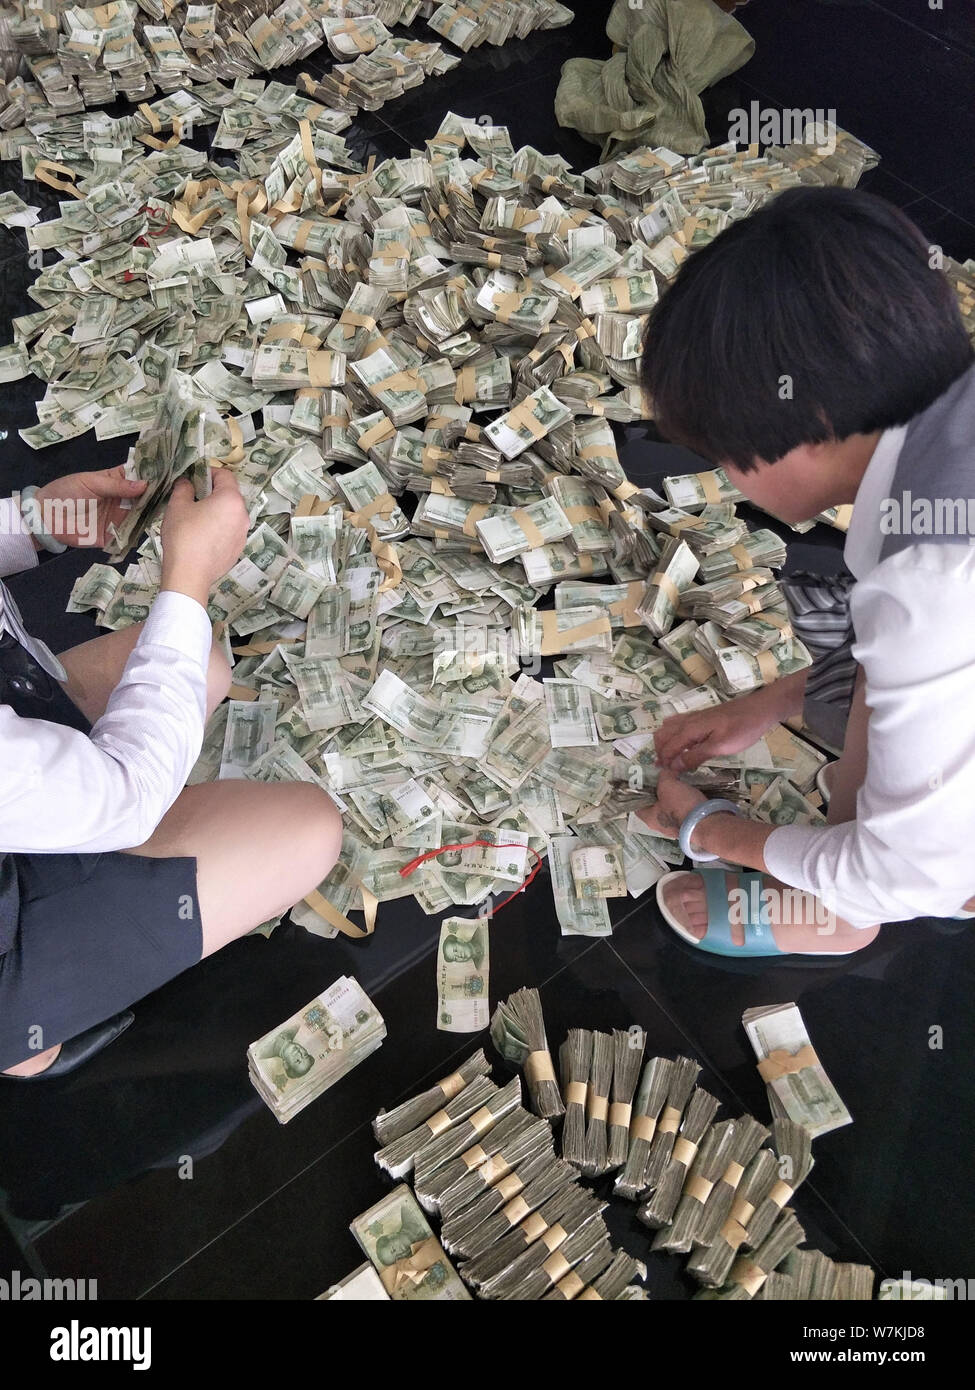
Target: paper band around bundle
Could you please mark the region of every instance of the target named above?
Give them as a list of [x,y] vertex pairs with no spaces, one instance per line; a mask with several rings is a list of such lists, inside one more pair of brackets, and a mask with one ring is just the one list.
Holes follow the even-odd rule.
[[560,270],[556,270],[547,278],[553,281],[566,291],[570,298],[574,299],[583,293],[584,287]]
[[556,1284],[570,1274],[572,1270],[571,1264],[560,1251],[556,1251],[543,1262],[542,1267],[552,1284]]
[[736,1190],[744,1174],[745,1170],[743,1165],[735,1161],[731,1161],[728,1165],[721,1177],[720,1182],[730,1187],[733,1191]]
[[517,1173],[511,1173],[504,1177],[496,1184],[494,1189],[501,1197],[503,1201],[508,1202],[524,1189],[524,1183]]
[[574,1270],[557,1282],[557,1290],[566,1301],[573,1301],[586,1287],[583,1281]]
[[588,1086],[586,1082],[578,1081],[571,1081],[566,1085],[565,1096],[565,1105],[574,1104],[582,1106],[586,1104],[588,1093]]
[[609,1126],[629,1129],[632,1111],[632,1103],[614,1102],[609,1106]]
[[630,1128],[630,1139],[638,1139],[648,1143],[652,1142],[657,1126],[656,1118],[648,1115],[637,1115],[633,1118]]
[[611,603],[608,607],[608,611],[611,616],[622,618],[624,627],[636,627],[641,625],[641,620],[637,614],[636,609],[643,595],[645,588],[644,582],[640,580],[634,580],[627,583],[627,592],[624,597]]
[[785,1049],[774,1049],[756,1065],[762,1079],[767,1083],[788,1075],[794,1074],[806,1068],[819,1065],[819,1059],[811,1044],[806,1044],[794,1054]]
[[767,685],[771,684],[779,678],[779,668],[775,658],[768,650],[753,654],[758,665],[763,681]]
[[496,1118],[491,1109],[485,1106],[477,1110],[467,1121],[472,1127],[475,1134],[479,1136],[485,1133],[494,1125]]
[[385,517],[389,517],[397,505],[394,498],[388,492],[379,495],[371,500],[356,512],[349,513],[346,519],[352,526],[361,529],[377,514]]
[[516,430],[523,427],[537,439],[543,438],[547,432],[547,427],[532,414],[530,402],[530,396],[512,408],[508,415],[509,427]]
[[694,652],[680,662],[681,667],[695,684],[704,685],[714,674],[714,669],[700,653]]
[[372,426],[363,434],[359,436],[359,447],[365,453],[374,448],[385,439],[391,439],[395,434],[396,428],[392,420],[385,418]]
[[559,633],[557,625],[558,615],[555,611],[537,614],[541,622],[542,637],[541,656],[553,655],[566,649],[573,644],[598,635],[611,632],[611,625],[608,616],[602,616]]
[[608,1097],[593,1093],[590,1087],[587,1099],[587,1117],[589,1121],[601,1122],[605,1123],[608,1115],[609,1104]]
[[427,1272],[444,1258],[443,1250],[436,1238],[432,1236],[413,1246],[409,1257],[379,1270],[379,1276],[384,1288],[391,1296],[410,1285],[416,1286],[421,1283]]
[[430,1129],[432,1137],[436,1138],[443,1132],[451,1127],[453,1121],[445,1109],[441,1109],[424,1122],[426,1127]]
[[752,567],[753,562],[753,558],[749,551],[747,545],[740,543],[729,548],[728,554],[736,560],[739,569],[748,569]]
[[503,1207],[501,1213],[507,1221],[509,1225],[513,1227],[521,1223],[530,1213],[530,1207],[522,1195],[516,1196]]
[[510,1165],[499,1153],[490,1157],[480,1170],[479,1175],[487,1186],[494,1185],[498,1180],[504,1178],[510,1171]]
[[734,1265],[729,1276],[729,1282],[739,1285],[753,1297],[761,1288],[767,1278],[767,1271],[763,1270],[750,1257],[741,1257]]
[[681,598],[681,592],[669,575],[661,571],[656,571],[650,578],[647,585],[659,588],[675,607],[679,606]]
[[332,367],[338,355],[332,351],[307,351],[307,364],[311,385],[323,388],[334,385],[332,378]]
[[524,507],[516,507],[512,515],[514,520],[526,536],[532,549],[540,548],[546,544],[545,538]]
[[544,1218],[540,1216],[538,1212],[533,1212],[522,1222],[520,1229],[524,1237],[526,1245],[534,1244],[548,1228]]
[[696,474],[695,476],[703,491],[706,503],[717,504],[721,502],[722,498],[721,490],[714,469]]
[[432,476],[438,472],[440,464],[450,461],[453,456],[449,451],[432,446],[423,447],[421,457],[422,473],[427,476]]
[[722,1226],[719,1236],[733,1250],[737,1250],[747,1239],[747,1229],[739,1222],[730,1216]]
[[776,1181],[768,1195],[768,1200],[781,1210],[793,1196],[795,1189],[781,1179]]
[[258,692],[250,688],[237,683],[232,683],[228,693],[230,699],[237,701],[242,701],[251,702],[258,700]]
[[475,1145],[460,1155],[461,1159],[469,1170],[480,1167],[487,1160],[488,1155],[481,1145]]
[[625,481],[613,490],[613,495],[621,501],[625,501],[635,494],[640,492],[639,487],[629,481]]
[[671,1133],[676,1134],[679,1128],[682,1114],[681,1110],[668,1105],[664,1107],[658,1125],[658,1133]]
[[690,1197],[702,1204],[706,1202],[715,1184],[699,1174],[690,1177],[684,1187],[682,1195]]
[[601,1296],[591,1285],[582,1291],[575,1301],[603,1301]]
[[543,1082],[555,1082],[556,1078],[550,1053],[546,1050],[538,1050],[528,1054],[523,1068],[526,1078],[532,1083],[536,1085]]
[[673,1161],[679,1163],[686,1168],[690,1166],[697,1154],[699,1146],[683,1137],[679,1137],[675,1142],[672,1154]]
[[753,1217],[755,1210],[755,1206],[749,1201],[743,1198],[738,1198],[732,1207],[730,1215],[730,1219],[743,1226],[746,1227]]
[[463,534],[473,540],[476,536],[476,524],[486,516],[489,510],[489,504],[475,503],[471,507],[462,527]]
[[558,1249],[568,1238],[568,1233],[560,1223],[556,1222],[542,1233],[540,1238],[543,1244],[552,1252]]

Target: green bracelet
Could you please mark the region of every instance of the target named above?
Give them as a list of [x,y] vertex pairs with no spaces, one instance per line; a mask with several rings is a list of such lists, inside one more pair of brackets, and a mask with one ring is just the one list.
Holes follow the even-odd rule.
[[45,530],[41,520],[40,507],[36,500],[37,485],[30,485],[22,490],[20,498],[20,508],[23,519],[29,531],[43,549],[54,554],[60,554],[66,551],[67,547],[64,543],[58,541]]

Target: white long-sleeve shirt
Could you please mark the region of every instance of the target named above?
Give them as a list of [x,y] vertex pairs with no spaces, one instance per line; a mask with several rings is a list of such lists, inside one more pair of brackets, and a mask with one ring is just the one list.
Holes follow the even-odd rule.
[[858,928],[923,916],[954,916],[975,888],[975,545],[914,543],[880,562],[879,500],[891,495],[895,469],[906,430],[902,427],[882,434],[858,490],[844,551],[845,562],[857,581],[850,598],[855,641],[851,651],[864,670],[869,711],[867,772],[857,798],[856,820],[827,827],[784,826],[773,830],[763,853],[770,872],[787,884],[814,893],[832,911]]
[[[213,633],[206,612],[194,599],[168,590],[158,596],[106,710],[88,735],[49,721],[19,718],[9,706],[0,703],[0,852],[101,852],[131,848],[145,842],[178,795],[201,749],[205,719],[206,676]],[[15,503],[0,499],[0,577],[37,565],[37,556]],[[0,582],[0,627],[21,641],[45,669],[51,670],[50,654],[26,634],[11,596]]]

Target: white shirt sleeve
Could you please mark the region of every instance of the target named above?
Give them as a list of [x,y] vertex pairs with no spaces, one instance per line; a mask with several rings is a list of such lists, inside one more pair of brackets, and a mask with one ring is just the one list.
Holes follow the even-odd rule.
[[39,558],[25,525],[18,505],[13,498],[0,499],[0,578],[8,576],[38,566]]
[[765,845],[768,870],[787,884],[815,893],[831,911],[858,927],[925,916],[952,916],[975,891],[975,627],[975,548],[952,545],[915,545],[883,561],[853,590],[851,608],[856,638],[852,653],[864,668],[869,712],[867,773],[857,799],[857,820],[825,828],[790,826],[775,828]]
[[148,838],[182,789],[201,748],[205,719],[208,662],[213,632],[205,610],[190,597],[166,590],[156,598],[142,633],[104,713],[87,735],[49,721],[19,718],[9,707],[0,705],[0,754],[3,770],[0,786],[0,849],[12,852],[103,852],[136,847]]

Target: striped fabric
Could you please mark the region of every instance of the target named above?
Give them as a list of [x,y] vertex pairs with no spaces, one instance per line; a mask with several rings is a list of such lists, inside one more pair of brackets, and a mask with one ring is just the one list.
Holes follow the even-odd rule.
[[806,685],[805,700],[832,707],[845,723],[853,696],[857,667],[851,651],[854,635],[850,611],[850,594],[856,581],[851,575],[821,576],[806,572],[798,572],[780,580],[790,611],[792,625],[796,635],[808,648],[813,658]]

